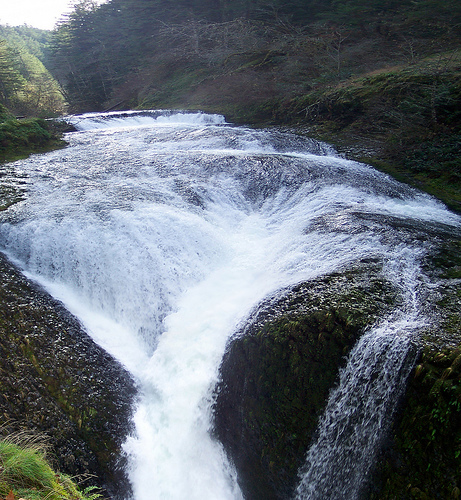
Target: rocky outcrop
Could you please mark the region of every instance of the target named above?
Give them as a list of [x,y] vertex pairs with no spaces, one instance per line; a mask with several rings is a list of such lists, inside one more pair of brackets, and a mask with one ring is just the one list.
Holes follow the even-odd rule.
[[369,500],[382,500],[393,498],[410,500],[461,499],[461,343],[455,348],[447,347],[437,350],[426,347],[423,351],[408,385],[405,400],[379,461],[374,484],[371,488],[368,496]]
[[235,465],[242,490],[246,498],[271,500],[289,498],[297,481],[297,472],[303,462],[319,417],[325,407],[328,393],[334,383],[346,356],[366,327],[370,326],[378,316],[383,316],[399,299],[397,292],[379,274],[379,262],[359,263],[355,269],[321,278],[286,291],[281,298],[276,297],[260,307],[246,327],[231,340],[221,366],[221,381],[216,389],[215,418],[215,431]]
[[121,445],[129,429],[132,403],[135,396],[135,387],[131,378],[122,366],[91,340],[74,317],[67,312],[62,305],[18,272],[4,257],[0,255],[0,333],[0,411],[2,426],[1,433],[6,434],[23,429],[40,431],[48,436],[53,463],[60,471],[73,476],[91,475],[89,482],[105,488],[106,496],[124,497],[129,485],[121,469]]
[[406,395],[378,463],[374,482],[371,486],[368,498],[375,500],[394,498],[410,500],[461,499],[461,302],[460,298],[461,268],[461,241],[457,239],[448,239],[437,252],[426,260],[425,270],[436,284],[428,298],[428,305],[433,311],[436,320],[421,337],[421,353],[408,384]]
[[[215,391],[215,432],[236,467],[242,491],[247,499],[292,499],[293,490],[298,480],[297,473],[304,460],[319,419],[326,404],[327,397],[347,354],[365,329],[399,303],[399,295],[379,274],[379,262],[361,262],[355,269],[335,274],[300,285],[260,306],[244,328],[230,341],[220,369],[221,380]],[[385,437],[376,466],[364,497],[371,500],[382,500],[390,498],[429,500],[443,498],[461,498],[461,307],[459,287],[461,278],[461,244],[459,238],[434,234],[433,242],[438,241],[422,263],[427,287],[422,291],[425,311],[432,319],[414,340],[419,342],[420,354],[391,430]]]

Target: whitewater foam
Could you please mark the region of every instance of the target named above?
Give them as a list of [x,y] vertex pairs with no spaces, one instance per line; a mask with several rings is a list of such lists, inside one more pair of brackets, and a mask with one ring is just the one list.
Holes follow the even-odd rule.
[[[220,115],[155,111],[82,115],[70,119],[81,132],[68,134],[69,148],[15,163],[27,177],[27,198],[1,215],[0,238],[4,251],[79,317],[93,338],[125,365],[137,380],[141,395],[134,416],[136,432],[125,444],[135,499],[241,499],[237,476],[220,445],[210,437],[210,395],[217,381],[219,365],[228,340],[258,302],[288,286],[342,269],[365,257],[383,260],[385,273],[391,275],[403,252],[400,229],[389,222],[389,217],[409,220],[423,235],[425,223],[459,226],[459,218],[445,210],[440,203],[363,165],[330,155],[329,147],[289,134],[229,126]],[[417,253],[422,246],[420,237],[408,236],[405,247]]]

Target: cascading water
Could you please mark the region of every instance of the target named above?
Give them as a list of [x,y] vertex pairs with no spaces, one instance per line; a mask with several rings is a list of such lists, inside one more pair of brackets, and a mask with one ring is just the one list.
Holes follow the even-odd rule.
[[[255,305],[281,288],[336,271],[361,258],[381,258],[388,278],[401,286],[406,301],[396,317],[380,324],[365,338],[387,338],[388,350],[399,344],[422,320],[415,294],[414,279],[402,280],[396,266],[408,277],[419,273],[418,257],[425,250],[420,238],[403,243],[387,224],[390,218],[421,226],[438,223],[459,227],[459,219],[434,200],[396,182],[366,166],[337,157],[327,146],[286,133],[229,126],[221,116],[157,111],[82,115],[71,119],[79,131],[68,135],[69,148],[15,163],[17,173],[26,176],[26,199],[3,213],[0,238],[3,249],[28,275],[42,284],[82,321],[93,338],[127,367],[139,383],[140,395],[134,417],[136,432],[125,444],[135,499],[241,499],[236,475],[220,445],[210,437],[211,396],[227,341]],[[318,448],[339,447],[338,436],[331,436],[335,411],[327,413],[318,440],[309,453],[304,477],[297,491],[300,498],[311,498],[311,485],[327,481],[324,470],[315,472],[312,462],[326,460]],[[357,372],[361,365],[353,353],[349,366]],[[342,414],[348,403],[333,393]],[[388,402],[390,390],[384,389],[377,400]],[[395,369],[379,363],[384,374]],[[372,402],[363,402],[365,415]],[[395,384],[384,376],[386,388]],[[359,356],[369,348],[356,347]],[[348,391],[346,382],[338,391]]]
[[362,336],[350,355],[348,365],[341,371],[339,385],[331,392],[325,412],[319,423],[317,439],[309,449],[296,494],[298,500],[330,499],[357,499],[366,485],[366,478],[374,462],[374,458],[379,449],[379,444],[389,427],[398,401],[414,363],[416,351],[411,342],[413,334],[424,325],[424,319],[420,313],[417,294],[418,280],[417,249],[400,249],[400,260],[392,263],[392,269],[387,269],[387,276],[402,290],[404,298],[403,307],[395,311],[391,318],[387,318]]

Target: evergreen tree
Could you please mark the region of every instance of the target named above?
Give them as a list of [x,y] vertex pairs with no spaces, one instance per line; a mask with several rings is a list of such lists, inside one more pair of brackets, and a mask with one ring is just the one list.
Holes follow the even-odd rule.
[[0,33],[4,33],[5,39],[2,44],[0,61],[1,69],[0,84],[1,88],[0,99],[12,109],[16,115],[39,116],[62,114],[64,101],[59,86],[42,62],[35,54],[46,60],[44,54],[45,40],[49,39],[49,35],[41,37],[42,30],[37,30],[25,26],[23,27],[0,27]]
[[10,107],[15,94],[25,86],[26,82],[25,78],[21,74],[19,70],[20,62],[18,58],[18,53],[8,46],[5,40],[0,40],[0,103]]

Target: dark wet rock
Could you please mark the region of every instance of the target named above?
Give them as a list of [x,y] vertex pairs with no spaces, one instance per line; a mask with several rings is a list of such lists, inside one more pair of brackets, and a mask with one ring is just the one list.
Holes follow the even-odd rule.
[[376,318],[384,315],[400,300],[395,289],[379,275],[380,264],[376,262],[366,262],[351,270],[335,274],[296,286],[259,307],[245,327],[230,341],[220,369],[221,381],[216,389],[215,418],[215,432],[237,469],[240,485],[246,499],[290,499],[298,479],[297,475],[327,400],[328,393],[334,383],[347,355],[365,329],[373,324]]
[[25,429],[43,432],[48,438],[52,453],[51,460],[60,471],[73,476],[93,475],[87,484],[95,484],[105,488],[106,496],[123,497],[130,486],[122,469],[121,445],[130,428],[131,409],[136,390],[131,377],[121,365],[91,340],[74,317],[39,287],[29,281],[10,264],[4,256],[0,255],[0,277],[2,284],[0,291],[0,409],[3,434]]
[[421,353],[408,383],[406,394],[385,446],[378,461],[373,481],[369,489],[367,498],[371,500],[382,500],[390,498],[430,500],[435,499],[461,498],[461,290],[461,241],[457,239],[448,239],[433,253],[428,256],[423,264],[425,272],[430,276],[433,284],[427,299],[427,307],[431,309],[435,322],[428,326],[421,338]]

